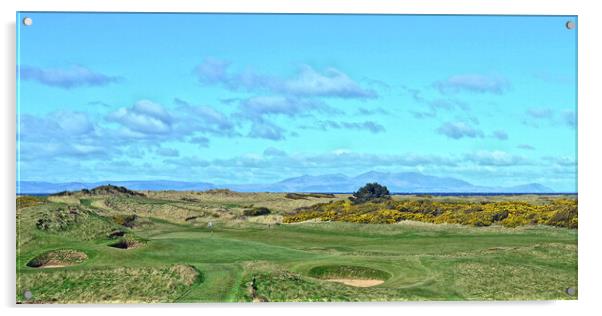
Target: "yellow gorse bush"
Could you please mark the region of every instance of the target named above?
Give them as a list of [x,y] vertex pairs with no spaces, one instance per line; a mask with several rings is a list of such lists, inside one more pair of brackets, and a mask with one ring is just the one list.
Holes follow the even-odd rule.
[[284,217],[284,222],[289,223],[317,219],[324,221],[339,221],[359,223],[374,223],[383,224],[409,220],[433,223],[445,223],[478,226],[488,226],[495,224],[511,227],[527,225],[547,225],[560,227],[577,228],[578,224],[577,212],[578,204],[577,200],[561,198],[550,201],[546,204],[531,204],[527,202],[515,201],[488,202],[450,201],[412,200],[373,202],[358,204],[353,204],[348,201],[335,201],[298,209],[294,212]]
[[41,198],[32,196],[18,196],[16,199],[16,203],[17,209],[20,209],[33,206],[39,205],[45,203],[45,200]]

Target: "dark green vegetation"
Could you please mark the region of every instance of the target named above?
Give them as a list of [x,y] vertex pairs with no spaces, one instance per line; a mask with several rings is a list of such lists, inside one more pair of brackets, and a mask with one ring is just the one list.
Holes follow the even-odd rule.
[[353,193],[353,196],[349,199],[355,204],[359,204],[369,202],[381,202],[390,199],[390,193],[387,187],[381,185],[377,183],[368,183],[357,191]]
[[290,199],[300,199],[319,198],[335,198],[335,194],[325,193],[287,193],[285,196]]
[[117,224],[123,226],[131,228],[135,226],[136,221],[138,218],[138,216],[134,214],[127,215],[123,214],[117,214],[112,217],[113,221]]
[[[142,193],[130,190],[125,187],[121,186],[115,186],[108,184],[110,185],[105,185],[94,188],[90,190],[88,189],[82,189],[79,194],[88,195],[99,195],[114,194],[130,196],[145,196]],[[75,194],[75,192],[65,191],[57,193],[51,195],[54,196],[67,196]]]
[[429,199],[382,200],[380,197],[358,205],[356,202],[340,201],[318,204],[303,208],[284,216],[284,222],[289,223],[317,219],[324,221],[340,221],[360,223],[395,223],[408,220],[441,224],[448,223],[478,226],[489,226],[497,224],[509,227],[538,224],[570,228],[578,228],[577,199],[558,198],[536,203],[521,201],[479,201],[475,202],[458,200],[436,201]]
[[[224,190],[208,192],[148,192],[133,195],[116,192],[94,195],[83,192],[45,198],[19,197],[17,216],[17,301],[38,303],[147,302],[315,301],[353,301],[575,299],[564,292],[567,287],[577,287],[577,229],[521,223],[512,228],[503,227],[503,221],[495,221],[488,227],[451,224],[438,225],[406,219],[392,224],[366,224],[334,221],[320,222],[320,215],[304,223],[282,224],[292,213],[303,214],[309,209],[331,208],[337,214],[357,215],[352,210],[375,208],[366,215],[379,213],[382,207],[433,203],[447,212],[455,208],[459,214],[473,214],[464,211],[478,205],[488,214],[491,207],[506,207],[510,215],[519,204],[523,212],[567,205],[563,211],[549,210],[557,216],[537,214],[535,218],[571,223],[575,196],[430,197],[394,196],[388,201],[352,204],[346,195],[292,198],[286,194],[264,193],[240,193]],[[377,279],[385,282],[371,287],[357,287],[330,281],[338,278],[364,280]],[[271,214],[245,217],[244,210],[267,207]],[[22,294],[28,289],[34,297],[27,301]],[[426,216],[419,212],[404,213]],[[386,211],[404,212],[394,208]]]
[[264,207],[254,207],[256,208],[248,209],[247,209],[243,211],[243,215],[248,216],[256,216],[267,215],[271,213],[271,212],[268,208]]

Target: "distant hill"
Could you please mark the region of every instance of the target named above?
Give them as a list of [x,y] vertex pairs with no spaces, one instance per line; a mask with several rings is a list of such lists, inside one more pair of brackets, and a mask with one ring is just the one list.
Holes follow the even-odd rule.
[[201,182],[197,183],[192,182],[168,181],[158,180],[160,181],[106,181],[87,183],[76,182],[62,183],[39,182],[33,181],[25,181],[17,182],[17,192],[26,193],[30,193],[47,194],[65,191],[78,191],[84,189],[91,189],[102,186],[107,185],[121,186],[133,190],[168,190],[191,191],[202,191],[215,188],[215,186],[209,183],[205,183]]
[[23,181],[17,184],[19,193],[35,193],[44,194],[85,189],[89,189],[108,184],[125,187],[132,190],[167,190],[190,191],[201,191],[218,188],[227,188],[235,191],[244,192],[352,192],[369,182],[377,182],[387,186],[391,192],[402,193],[555,193],[552,189],[541,184],[532,183],[509,187],[500,187],[478,186],[462,180],[450,177],[437,177],[414,172],[391,173],[371,171],[352,177],[342,174],[330,174],[314,176],[308,175],[289,178],[270,184],[235,184],[217,185],[205,182],[157,181],[106,181],[90,183],[71,182],[67,183],[58,183]]
[[[390,173],[371,171],[354,177],[350,177],[340,174],[313,176],[307,175],[286,179],[271,185],[255,186],[256,190],[276,192],[353,192],[368,182],[377,182],[387,186],[391,192],[402,193],[554,193],[552,189],[541,184],[533,183],[510,187],[495,187],[477,186],[457,178],[432,176],[414,172]],[[245,189],[244,186],[237,189]]]
[[58,196],[67,196],[72,194],[75,192],[80,192],[84,194],[91,195],[116,195],[139,196],[144,196],[144,194],[126,188],[122,186],[106,185],[102,185],[89,190],[89,189],[85,188],[80,191],[79,190],[75,191],[62,191],[57,193],[51,194]]

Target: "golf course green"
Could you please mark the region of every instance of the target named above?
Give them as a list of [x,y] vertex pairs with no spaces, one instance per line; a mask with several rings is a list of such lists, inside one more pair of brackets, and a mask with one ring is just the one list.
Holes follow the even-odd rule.
[[[46,197],[17,197],[17,303],[233,302],[465,300],[542,300],[577,299],[577,294],[569,295],[567,288],[577,288],[577,229],[543,225],[524,225],[513,227],[494,225],[483,227],[455,224],[437,224],[406,220],[390,224],[371,224],[314,220],[284,224],[283,216],[303,207],[347,199],[347,195],[313,196],[300,199],[277,193],[239,193],[223,190],[201,192],[145,191],[135,194],[107,190],[101,194],[76,192]],[[414,198],[394,196],[396,200]],[[504,199],[528,199],[518,196]]]

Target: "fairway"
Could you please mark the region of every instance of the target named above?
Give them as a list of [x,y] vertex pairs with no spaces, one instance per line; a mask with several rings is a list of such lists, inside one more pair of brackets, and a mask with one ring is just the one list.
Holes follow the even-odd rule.
[[[495,225],[482,227],[454,224],[436,224],[405,220],[392,224],[369,224],[315,220],[286,224],[281,219],[296,209],[327,202],[344,200],[347,196],[313,197],[301,200],[270,193],[192,192],[145,192],[141,196],[112,192],[95,195],[76,193],[40,198],[20,197],[18,212],[17,302],[58,303],[166,302],[325,301],[482,300],[531,300],[576,299],[565,292],[568,287],[577,288],[577,229],[541,225],[524,225],[512,228]],[[245,211],[260,206],[270,209],[269,215],[245,216]],[[529,199],[536,204],[556,197],[518,197],[514,199]],[[120,242],[134,246],[120,248],[110,246]],[[419,198],[395,196],[395,201]],[[29,300],[23,296],[27,290],[33,295]],[[497,199],[490,197],[472,197],[472,199]]]

